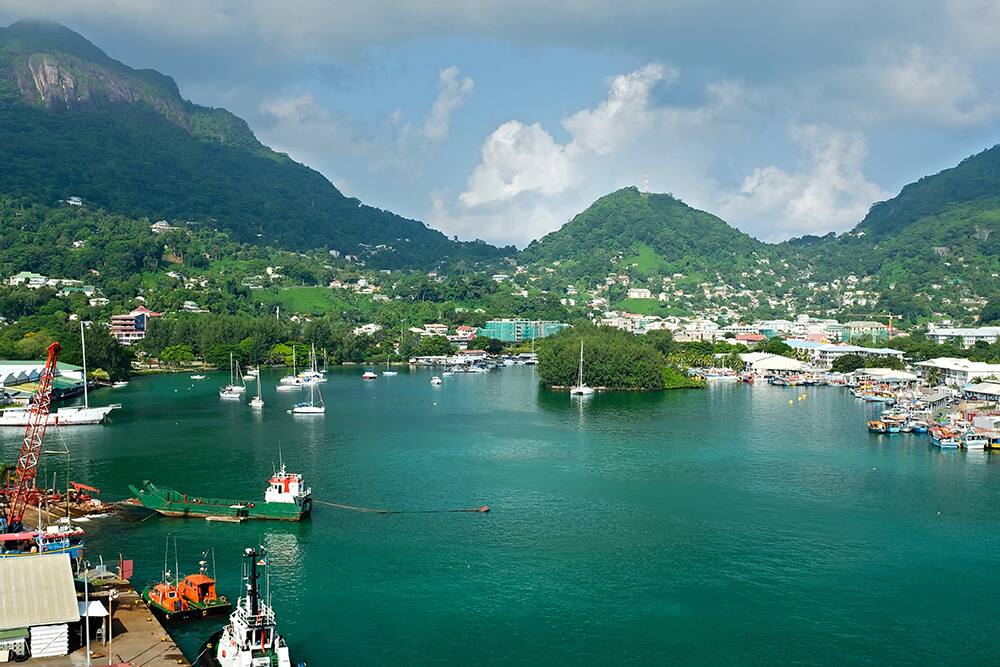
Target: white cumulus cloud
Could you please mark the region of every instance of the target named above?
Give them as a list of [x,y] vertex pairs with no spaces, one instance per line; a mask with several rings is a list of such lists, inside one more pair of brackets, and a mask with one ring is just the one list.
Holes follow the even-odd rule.
[[807,156],[802,170],[789,172],[773,165],[758,167],[744,180],[738,192],[721,194],[719,211],[723,218],[746,229],[756,230],[758,236],[766,240],[782,240],[794,235],[846,230],[861,220],[874,202],[888,198],[890,194],[865,177],[864,168],[867,151],[866,143],[859,134],[810,125],[790,127],[789,135]]

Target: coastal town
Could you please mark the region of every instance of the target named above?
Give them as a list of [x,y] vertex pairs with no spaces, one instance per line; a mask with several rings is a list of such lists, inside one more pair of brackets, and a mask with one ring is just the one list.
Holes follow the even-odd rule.
[[323,667],[327,665],[629,665],[994,664],[998,650],[991,619],[1000,590],[992,569],[1000,485],[1000,87],[1000,12],[963,2],[822,7],[820,3],[366,3],[254,0],[30,3],[0,2],[0,547],[0,662],[53,667]]

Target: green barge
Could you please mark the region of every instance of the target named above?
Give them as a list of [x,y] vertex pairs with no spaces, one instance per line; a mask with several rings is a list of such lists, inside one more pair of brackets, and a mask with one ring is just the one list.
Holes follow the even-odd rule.
[[213,519],[222,521],[267,520],[298,521],[309,517],[312,509],[311,489],[305,487],[300,474],[286,472],[284,466],[270,478],[263,502],[188,495],[175,490],[158,486],[147,480],[139,487],[129,485],[137,503],[164,516],[172,517]]

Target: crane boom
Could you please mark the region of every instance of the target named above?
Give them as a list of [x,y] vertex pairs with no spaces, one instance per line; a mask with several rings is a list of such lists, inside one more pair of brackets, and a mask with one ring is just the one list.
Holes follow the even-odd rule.
[[29,495],[34,488],[43,441],[49,415],[57,361],[61,348],[59,342],[53,342],[48,348],[47,360],[41,374],[29,413],[28,422],[13,477],[13,482],[8,494],[9,509],[6,519],[6,528],[10,531],[19,530],[22,525],[23,515]]

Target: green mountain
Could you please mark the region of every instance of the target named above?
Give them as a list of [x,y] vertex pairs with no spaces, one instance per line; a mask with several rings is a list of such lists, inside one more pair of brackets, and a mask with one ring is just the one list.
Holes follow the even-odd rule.
[[602,279],[610,270],[632,268],[641,274],[706,273],[714,276],[719,268],[728,273],[749,268],[760,256],[770,254],[767,245],[735,229],[716,216],[693,208],[670,195],[641,193],[634,186],[603,196],[561,228],[530,244],[519,256],[523,262],[557,263],[564,268],[569,267],[578,275]]
[[973,209],[984,210],[997,208],[996,200],[1000,195],[1000,144],[968,158],[954,167],[905,186],[897,196],[889,200],[875,204],[866,216],[853,231],[854,235],[864,234],[870,240],[880,240],[905,230],[911,225],[923,219],[938,215],[946,209],[961,205]]
[[[884,317],[888,312],[912,321],[943,315],[972,322],[985,301],[1000,298],[1000,145],[970,157],[957,166],[904,187],[898,196],[873,206],[868,216],[847,234],[803,237],[778,244],[765,244],[737,230],[716,216],[692,208],[669,195],[640,193],[636,188],[626,188],[603,197],[560,229],[531,244],[518,258],[549,275],[540,279],[549,287],[602,288],[612,306],[656,314],[707,312],[726,317],[735,312],[781,317],[804,312],[845,318]],[[629,275],[630,285],[669,292],[666,301],[654,303],[626,299],[621,280],[606,290],[601,286],[608,274]]]
[[946,309],[941,307],[1000,296],[1000,166],[1000,146],[996,146],[962,161],[959,165],[905,186],[897,197],[874,205],[867,216],[851,231],[838,237],[830,235],[817,240],[794,240],[783,245],[799,260],[810,265],[816,277],[825,280],[843,279],[847,275],[869,276],[871,286],[881,294],[879,308],[911,318],[926,317]]
[[131,217],[192,221],[227,230],[238,240],[300,250],[326,248],[361,257],[370,266],[382,268],[429,267],[442,262],[489,260],[510,252],[480,242],[457,243],[423,224],[344,196],[324,176],[261,144],[244,121],[225,110],[199,106],[182,98],[173,79],[153,70],[136,70],[113,59],[83,37],[62,25],[41,21],[21,21],[0,30],[0,143],[4,148],[4,165],[0,172],[0,193],[47,205],[72,196],[81,197],[88,205]]

